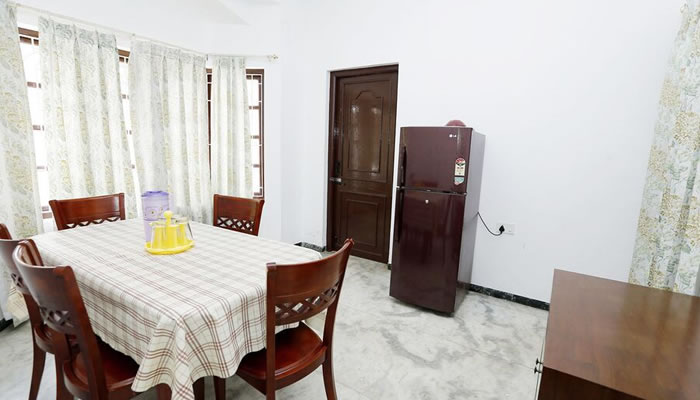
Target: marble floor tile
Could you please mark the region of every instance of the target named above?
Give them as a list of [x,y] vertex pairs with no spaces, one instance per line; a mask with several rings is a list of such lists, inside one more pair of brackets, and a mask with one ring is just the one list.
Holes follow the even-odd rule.
[[422,333],[467,346],[474,347],[481,351],[527,367],[534,366],[535,360],[540,354],[546,328],[547,312],[518,304],[472,292],[459,291],[457,309],[451,316],[427,310],[398,301],[388,296],[389,291],[390,271],[383,265],[368,260],[354,259],[349,265],[342,299],[339,306],[341,310],[349,308],[372,314],[393,322],[396,330],[410,330],[419,327]]
[[[475,293],[460,291],[457,311],[450,316],[432,312],[402,303],[388,296],[390,272],[385,265],[351,256],[341,296],[335,329],[334,364],[338,397],[343,400],[396,399],[534,399],[535,381],[531,367],[540,353],[546,325],[547,312]],[[31,369],[31,333],[27,323],[17,328],[8,328],[0,333],[0,399],[27,399]],[[276,393],[279,399],[308,400],[325,399],[322,373],[320,369],[299,382]],[[227,399],[261,399],[265,397],[237,377],[227,378]],[[48,356],[39,396],[41,400],[55,399],[55,377],[52,357]],[[322,333],[324,319],[323,314],[307,322]],[[155,392],[151,390],[136,397],[142,400],[156,400]],[[206,379],[207,399],[213,399],[212,379]]]

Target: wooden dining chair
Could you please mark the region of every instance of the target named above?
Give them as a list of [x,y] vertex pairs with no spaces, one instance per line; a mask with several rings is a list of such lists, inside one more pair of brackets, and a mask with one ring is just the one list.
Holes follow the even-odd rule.
[[[332,255],[321,260],[299,264],[279,265],[273,263],[267,264],[266,329],[266,349],[245,355],[235,373],[265,395],[267,400],[274,400],[276,390],[292,384],[308,375],[323,364],[323,375],[327,399],[333,400],[337,399],[333,373],[332,356],[333,334],[337,308],[349,256],[354,243],[352,239],[346,239],[342,248]],[[325,322],[322,340],[304,321],[328,308]],[[225,391],[225,379],[214,377],[216,400],[223,400]],[[275,334],[276,326],[300,323],[297,327],[284,330]]]
[[[28,400],[36,400],[44,370],[47,353],[55,355],[55,350],[52,342],[54,331],[43,322],[38,307],[31,294],[23,284],[21,276],[13,261],[12,253],[21,240],[13,240],[7,227],[0,223],[0,259],[7,267],[12,282],[16,289],[23,297],[28,311],[32,337],[33,357],[32,372]],[[26,256],[31,263],[38,266],[44,265],[41,257],[33,241],[27,240],[27,251]],[[63,384],[60,364],[56,362],[57,399],[72,399]]]
[[49,202],[55,221],[58,230],[63,230],[93,224],[100,224],[106,221],[111,222],[126,219],[125,210],[124,193],[120,193],[110,195],[62,200],[50,200]]
[[[114,400],[129,399],[138,394],[132,391],[131,387],[139,365],[131,358],[113,349],[98,339],[93,332],[89,318],[72,269],[68,266],[46,267],[36,265],[31,256],[35,248],[30,241],[20,241],[13,253],[13,259],[21,278],[19,285],[27,288],[36,301],[38,310],[43,320],[54,332],[53,342],[56,347],[63,377],[68,392],[79,399]],[[159,399],[170,399],[170,388],[162,384],[157,387]],[[75,345],[71,345],[68,337],[75,337]]]
[[258,234],[263,207],[264,203],[264,199],[252,199],[214,194],[213,214],[214,213],[213,225],[227,229],[245,233],[257,236]]

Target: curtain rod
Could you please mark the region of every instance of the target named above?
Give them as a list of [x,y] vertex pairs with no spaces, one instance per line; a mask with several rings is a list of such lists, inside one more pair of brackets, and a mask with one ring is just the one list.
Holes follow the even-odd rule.
[[266,55],[252,54],[245,55],[233,54],[209,54],[199,51],[187,48],[183,46],[170,43],[114,28],[94,23],[80,19],[49,11],[17,3],[10,3],[15,5],[18,8],[37,14],[37,17],[45,15],[69,21],[75,24],[78,24],[109,31],[114,34],[129,37],[131,40],[136,39],[150,41],[164,46],[178,48],[190,52],[210,56],[233,56],[249,58],[266,58],[271,61],[277,60],[279,57],[275,54]]

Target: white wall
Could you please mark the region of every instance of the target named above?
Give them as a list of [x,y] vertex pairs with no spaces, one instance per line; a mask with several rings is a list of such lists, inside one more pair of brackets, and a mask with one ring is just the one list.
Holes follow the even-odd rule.
[[553,268],[562,268],[625,281],[627,277],[660,90],[667,60],[679,25],[682,0],[615,0],[445,1],[359,0],[349,1],[289,0],[283,4],[282,63],[284,87],[282,104],[283,148],[283,239],[325,244],[328,76],[330,70],[389,63],[399,63],[397,127],[409,125],[442,125],[451,119],[461,119],[487,136],[481,211],[493,229],[502,223],[517,223],[515,236],[490,237],[480,226],[477,239],[473,283],[542,300],[549,301]]
[[[204,53],[239,55],[263,55],[279,53],[281,38],[281,7],[274,2],[260,2],[241,0],[124,0],[120,1],[42,0],[21,0],[20,4],[90,23],[76,25],[88,27],[92,24],[125,32],[116,32],[118,43],[121,48],[129,49],[133,34]],[[266,196],[260,235],[274,239],[282,239],[282,203],[280,155],[281,151],[280,126],[282,79],[280,65],[263,57],[254,57],[248,60],[248,68],[265,68],[265,144],[264,148]],[[18,12],[18,24],[23,27],[36,28],[39,12],[19,7]],[[64,22],[72,21],[59,19]]]

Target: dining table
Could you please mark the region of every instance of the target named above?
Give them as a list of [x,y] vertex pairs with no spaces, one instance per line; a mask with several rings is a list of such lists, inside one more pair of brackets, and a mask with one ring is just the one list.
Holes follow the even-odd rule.
[[317,260],[322,256],[314,250],[191,221],[194,247],[186,252],[172,255],[152,255],[145,250],[144,223],[138,218],[40,234],[33,238],[46,265],[68,265],[73,268],[94,332],[108,345],[134,359],[140,365],[131,389],[141,392],[160,384],[169,385],[173,399],[194,400],[193,383],[200,378],[213,376],[225,378],[234,375],[241,360],[247,354],[265,347],[266,287],[267,263],[290,264]]

